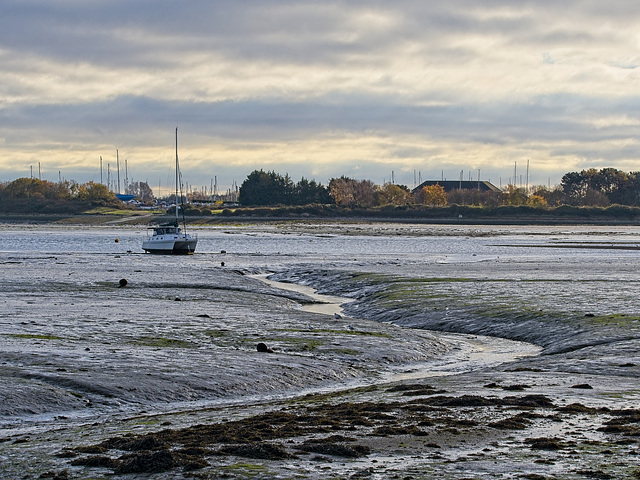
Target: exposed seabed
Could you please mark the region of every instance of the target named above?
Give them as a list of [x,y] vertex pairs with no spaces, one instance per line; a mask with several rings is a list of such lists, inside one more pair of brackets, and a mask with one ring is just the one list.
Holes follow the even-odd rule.
[[[0,340],[0,471],[5,478],[172,478],[568,478],[638,478],[639,431],[636,326],[628,311],[623,329],[628,337],[617,336],[611,317],[596,329],[580,324],[565,336],[565,352],[556,340],[565,330],[531,331],[532,341],[517,341],[474,333],[439,332],[398,326],[404,321],[416,322],[415,310],[381,307],[381,302],[397,301],[400,289],[390,279],[358,279],[358,295],[353,284],[353,272],[381,272],[387,276],[418,267],[397,265],[394,257],[322,261],[235,253],[200,253],[186,259],[169,259],[131,253],[2,253],[3,291]],[[475,269],[449,261],[442,270],[450,280],[472,273]],[[633,294],[636,278],[622,266],[614,270],[625,279],[625,286],[611,288]],[[505,286],[523,282],[527,270],[521,263],[513,279],[501,273]],[[458,325],[462,332],[480,328],[478,319],[461,316]],[[266,276],[306,284],[306,288],[264,281]],[[487,321],[485,329],[512,328]],[[454,309],[454,292],[448,292],[449,313]],[[262,341],[272,352],[258,352],[255,346]],[[479,284],[468,282],[455,287],[478,289]],[[439,268],[435,261],[421,270]],[[503,263],[493,262],[497,273]],[[316,288],[330,297],[317,296]],[[437,276],[425,273],[430,282]]]

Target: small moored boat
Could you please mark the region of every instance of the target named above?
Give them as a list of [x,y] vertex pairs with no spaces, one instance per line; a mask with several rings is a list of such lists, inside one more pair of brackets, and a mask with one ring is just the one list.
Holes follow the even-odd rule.
[[[179,227],[178,202],[179,169],[177,139],[177,127],[176,129],[176,177],[175,208],[176,218],[174,222],[162,224],[149,228],[147,238],[142,242],[142,247],[147,253],[162,254],[190,254],[194,253],[197,242],[197,237],[189,235]],[[184,226],[186,231],[186,223]]]
[[197,238],[193,237],[187,233],[182,231],[177,220],[173,223],[163,224],[149,228],[149,234],[146,240],[143,242],[142,247],[147,253],[166,254],[192,254],[195,250],[197,242]]

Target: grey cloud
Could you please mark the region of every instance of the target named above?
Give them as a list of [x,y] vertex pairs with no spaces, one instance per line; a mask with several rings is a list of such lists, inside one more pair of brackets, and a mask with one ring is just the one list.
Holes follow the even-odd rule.
[[[330,130],[357,133],[375,132],[402,135],[422,135],[426,138],[446,139],[457,142],[473,141],[497,144],[510,144],[529,141],[553,142],[568,138],[578,141],[609,140],[633,136],[636,126],[619,126],[596,129],[584,127],[585,114],[593,117],[625,114],[640,118],[640,100],[635,98],[619,99],[613,102],[598,98],[564,94],[541,97],[529,103],[493,102],[489,104],[475,104],[440,106],[419,106],[397,102],[392,99],[369,96],[319,99],[309,102],[288,102],[281,99],[267,100],[228,101],[212,103],[167,101],[141,97],[120,97],[111,101],[89,104],[29,106],[0,109],[0,125],[6,132],[29,130],[28,138],[38,131],[45,138],[53,139],[63,136],[72,139],[115,143],[122,137],[133,143],[143,142],[144,132],[156,131],[163,125],[179,124],[194,135],[222,137],[229,139],[250,138],[257,141],[275,139],[290,140],[323,134]],[[15,141],[7,134],[6,144],[11,145]]]
[[[6,0],[0,8],[0,55],[6,52],[0,75],[29,78],[36,70],[33,63],[39,58],[72,66],[84,62],[127,76],[134,67],[153,77],[173,79],[189,55],[208,61],[229,61],[228,71],[250,64],[288,66],[294,76],[296,67],[317,66],[319,72],[332,71],[363,75],[370,83],[337,88],[329,84],[324,91],[289,96],[285,86],[276,95],[270,91],[248,92],[230,101],[197,101],[206,97],[195,90],[174,101],[163,97],[170,85],[154,94],[133,92],[115,97],[59,105],[54,99],[30,99],[27,105],[18,99],[36,94],[36,89],[21,81],[0,84],[2,95],[17,99],[15,104],[0,103],[0,124],[5,140],[1,148],[63,148],[72,143],[100,149],[107,145],[154,145],[176,125],[201,141],[212,138],[251,142],[288,141],[317,137],[333,132],[361,135],[418,136],[438,142],[487,144],[508,146],[537,143],[557,156],[574,155],[589,158],[623,159],[635,156],[627,141],[635,138],[635,126],[617,126],[595,129],[585,124],[584,117],[625,115],[640,119],[640,101],[628,95],[608,98],[597,93],[579,94],[569,85],[558,85],[551,95],[529,93],[486,100],[463,91],[464,86],[432,87],[430,81],[442,74],[437,67],[445,64],[466,79],[469,64],[490,61],[479,56],[475,38],[489,38],[498,54],[508,45],[516,55],[527,46],[551,69],[563,59],[557,49],[583,50],[619,42],[615,26],[628,26],[637,16],[640,5],[626,1],[544,3],[531,1],[455,0],[447,2],[377,1],[306,2],[302,1],[211,1],[127,0],[60,1]],[[423,75],[410,76],[402,93],[371,93],[391,90],[399,74],[388,66],[408,48],[414,53],[407,61],[422,61]],[[385,153],[399,159],[436,154],[427,147],[400,146]],[[637,58],[601,58],[602,63],[633,71]],[[361,23],[361,15],[378,13],[389,21]],[[586,80],[589,73],[576,72],[573,81]],[[565,139],[571,147],[563,150],[554,146]],[[361,159],[353,159],[353,172]],[[516,78],[521,72],[505,71]]]

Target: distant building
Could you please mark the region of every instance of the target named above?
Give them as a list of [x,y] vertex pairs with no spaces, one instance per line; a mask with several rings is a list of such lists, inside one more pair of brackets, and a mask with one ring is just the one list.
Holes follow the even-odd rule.
[[446,193],[456,190],[473,190],[488,191],[498,193],[502,191],[488,181],[433,181],[429,180],[424,182],[414,189],[412,193],[417,193],[421,191],[423,187],[438,185],[442,186]]

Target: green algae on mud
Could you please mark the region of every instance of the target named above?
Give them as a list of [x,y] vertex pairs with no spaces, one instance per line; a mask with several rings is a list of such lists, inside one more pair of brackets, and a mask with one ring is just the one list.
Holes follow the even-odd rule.
[[184,340],[178,339],[169,338],[161,337],[139,337],[132,342],[134,345],[151,347],[170,348],[195,348],[196,344]]
[[[580,454],[582,471],[601,471],[603,476],[632,471],[633,466],[625,463],[602,464],[602,455],[614,455],[629,448],[624,438],[635,435],[639,410],[611,411],[605,408],[595,409],[578,404],[559,406],[546,396],[537,394],[496,396],[446,394],[440,387],[421,383],[412,383],[373,388],[356,389],[336,395],[312,395],[291,401],[287,405],[241,419],[111,437],[99,443],[67,450],[72,465],[83,465],[86,475],[97,466],[112,468],[116,473],[123,463],[136,457],[139,473],[166,471],[196,471],[206,477],[232,471],[242,476],[257,474],[282,475],[298,475],[304,478],[323,478],[321,471],[330,476],[352,475],[374,460],[377,470],[385,475],[412,474],[412,478],[425,479],[437,470],[440,478],[460,478],[456,465],[464,464],[469,468],[486,474],[488,463],[517,461],[521,472],[532,471],[538,475],[549,470],[539,461],[541,455],[554,455],[555,473],[572,479],[572,459]],[[540,436],[541,427],[554,423],[562,425],[553,436]],[[590,437],[588,423],[595,425],[603,436],[599,441]],[[389,462],[384,453],[394,449],[399,457],[397,462]],[[281,463],[286,459],[295,459],[295,471],[288,463]],[[505,444],[510,447],[509,461],[503,454]],[[158,462],[163,453],[172,460],[164,463]],[[424,456],[425,448],[435,454]],[[242,462],[242,458],[251,459],[251,463]]]
[[312,351],[326,344],[328,340],[324,339],[299,337],[272,337],[267,339],[270,345],[278,345],[278,348],[283,349],[289,349],[295,351]]
[[609,326],[617,326],[623,328],[628,328],[632,327],[636,328],[640,328],[640,316],[636,315],[631,315],[624,313],[613,313],[607,315],[589,314],[583,315],[583,322]]
[[64,338],[55,335],[41,334],[2,334],[4,335],[16,338],[26,339],[45,340],[65,340]]
[[350,329],[346,329],[342,330],[336,329],[319,328],[295,329],[283,329],[283,331],[298,333],[320,333],[318,334],[326,333],[339,336],[342,335],[367,336],[379,337],[384,338],[392,338],[392,335],[384,332],[376,331],[357,330],[352,328]]
[[[476,272],[476,276],[464,277],[454,276],[450,278],[426,274],[355,274],[348,272],[324,272],[312,276],[301,272],[288,272],[288,277],[313,285],[331,295],[340,291],[343,295],[357,299],[343,306],[347,315],[360,315],[382,322],[395,323],[399,325],[453,332],[496,336],[534,343],[543,347],[550,353],[559,353],[638,338],[640,323],[634,312],[615,311],[616,305],[600,291],[604,287],[610,288],[617,284],[598,278],[584,280],[565,274],[550,274],[543,278],[536,277],[535,270],[528,275],[524,273],[515,278],[513,272]],[[634,295],[632,282],[626,295]]]
[[209,329],[202,332],[208,337],[215,338],[221,338],[231,334],[229,333],[232,333],[228,330],[218,329]]

